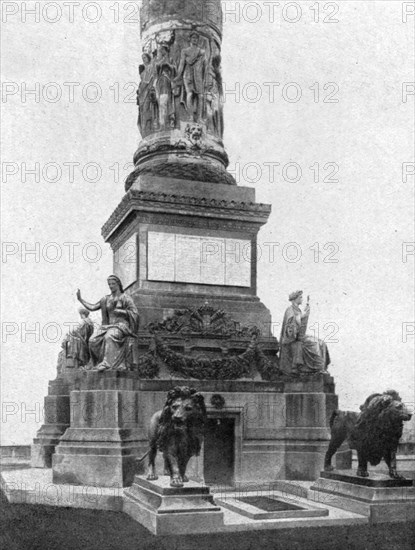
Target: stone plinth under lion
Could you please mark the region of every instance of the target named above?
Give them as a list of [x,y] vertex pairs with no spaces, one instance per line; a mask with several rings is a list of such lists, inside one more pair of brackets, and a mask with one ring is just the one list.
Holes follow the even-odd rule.
[[[407,480],[397,472],[396,455],[403,428],[403,422],[410,420],[411,415],[396,390],[388,390],[382,394],[378,393],[371,394],[360,408],[360,413],[347,411],[334,411],[330,421],[332,437],[325,458],[325,470],[311,488],[312,499],[326,502],[330,497],[330,504],[349,511],[369,516],[371,523],[414,520],[415,516],[415,491],[412,480]],[[357,451],[358,467],[356,475],[349,470],[335,470],[331,465],[332,456],[344,441],[348,442],[349,446]],[[388,475],[375,472],[368,473],[368,463],[375,466],[384,459],[388,468]]]
[[371,523],[381,523],[415,521],[415,490],[412,480],[400,479],[392,479],[387,475],[379,473],[371,473],[370,477],[362,477],[354,475],[350,470],[338,470],[330,472],[321,472],[321,476],[310,488],[308,495],[309,499],[368,517]]
[[184,487],[171,487],[169,476],[165,476],[153,481],[148,480],[143,476],[136,476],[133,485],[125,493],[125,498],[122,510],[156,535],[208,533],[220,530],[224,523],[224,514],[220,507],[215,505],[209,487],[192,481],[187,482]]

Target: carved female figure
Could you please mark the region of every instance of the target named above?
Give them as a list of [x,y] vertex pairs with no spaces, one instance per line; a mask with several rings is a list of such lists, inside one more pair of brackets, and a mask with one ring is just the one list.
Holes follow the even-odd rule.
[[159,123],[162,130],[174,127],[175,122],[174,117],[175,117],[174,102],[173,83],[176,73],[176,68],[169,59],[169,50],[167,46],[161,45],[158,50],[155,65],[156,77],[155,86],[159,109]]
[[138,124],[142,137],[144,137],[153,131],[158,121],[158,109],[155,88],[155,73],[154,64],[150,54],[144,52],[142,56],[143,64],[139,66],[140,78],[141,78],[137,94],[137,101],[139,108],[139,113]]
[[286,374],[310,374],[326,371],[330,361],[326,344],[322,341],[306,335],[308,320],[310,313],[310,307],[308,301],[303,313],[299,306],[303,303],[303,291],[295,291],[289,297],[291,305],[286,311],[284,317],[281,334],[280,369]]
[[135,337],[138,329],[138,322],[139,318],[137,309],[131,297],[124,293],[123,287],[119,278],[112,274],[108,279],[108,283],[111,294],[103,297],[98,303],[91,304],[82,299],[80,290],[77,291],[77,297],[84,307],[90,311],[102,310],[102,326],[96,335],[89,340],[89,348],[92,361],[94,366],[94,370],[102,371],[107,370],[126,370],[125,362],[128,346],[128,337]]

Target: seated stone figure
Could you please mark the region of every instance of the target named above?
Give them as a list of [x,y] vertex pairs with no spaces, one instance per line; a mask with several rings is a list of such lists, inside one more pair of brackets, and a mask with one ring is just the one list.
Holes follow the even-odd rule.
[[280,343],[281,347],[280,354],[280,368],[283,373],[289,375],[304,375],[322,372],[326,372],[330,361],[328,350],[326,345],[322,340],[306,335],[308,320],[310,313],[310,307],[308,302],[303,313],[299,306],[303,303],[303,291],[296,291],[289,296],[290,306],[285,313],[282,327]]
[[89,350],[94,370],[102,371],[109,370],[126,370],[126,359],[129,347],[129,337],[135,338],[138,327],[138,311],[131,297],[124,293],[122,283],[118,277],[112,275],[107,279],[111,294],[103,297],[97,304],[91,304],[82,299],[79,289],[77,293],[78,300],[90,311],[102,310],[102,325],[95,336],[89,340]]
[[64,350],[64,362],[66,367],[75,368],[85,367],[88,363],[90,359],[89,346],[89,342],[94,330],[94,326],[92,321],[89,317],[89,311],[84,308],[80,308],[79,311],[81,318],[81,323],[67,334],[62,343],[62,347]]

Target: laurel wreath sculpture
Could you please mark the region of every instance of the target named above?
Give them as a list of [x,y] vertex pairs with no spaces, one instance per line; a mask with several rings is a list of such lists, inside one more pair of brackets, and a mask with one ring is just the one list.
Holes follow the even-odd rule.
[[159,373],[159,359],[163,362],[172,373],[181,377],[208,380],[232,380],[254,376],[254,366],[265,380],[270,380],[275,376],[277,369],[267,358],[258,346],[257,335],[254,334],[246,351],[239,355],[220,358],[198,358],[173,351],[159,336],[155,335],[149,352],[140,359],[138,366],[138,373],[141,378],[156,378]]

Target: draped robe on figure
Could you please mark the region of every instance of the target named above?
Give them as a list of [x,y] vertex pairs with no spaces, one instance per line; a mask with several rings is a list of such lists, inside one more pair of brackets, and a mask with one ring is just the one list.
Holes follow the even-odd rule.
[[88,364],[90,358],[89,347],[89,342],[94,330],[94,326],[92,320],[88,318],[86,318],[79,324],[77,328],[72,331],[67,335],[62,344],[65,350],[65,355],[68,364],[75,367],[84,366]]
[[154,130],[154,126],[158,121],[158,113],[154,87],[155,75],[154,61],[147,65],[141,65],[141,79],[138,90],[138,95],[139,113],[138,124],[143,137],[150,133]]
[[[98,332],[89,342],[89,348],[93,365],[108,369],[117,369],[122,370],[126,368],[125,364],[128,348],[128,341],[129,337],[136,337],[136,333],[138,329],[139,315],[136,307],[131,297],[125,294],[115,297],[108,295],[101,299],[100,306],[102,314],[102,326]],[[120,309],[122,313],[114,311]]]
[[169,123],[174,122],[175,109],[174,88],[173,81],[176,74],[176,68],[166,56],[160,60],[156,61],[156,75],[155,86],[159,107],[159,124],[162,129],[169,127]]
[[308,315],[303,317],[301,309],[294,302],[286,311],[284,317],[281,334],[280,369],[287,374],[305,374],[326,371],[330,361],[328,350],[326,345],[322,340],[306,335],[308,319]]

